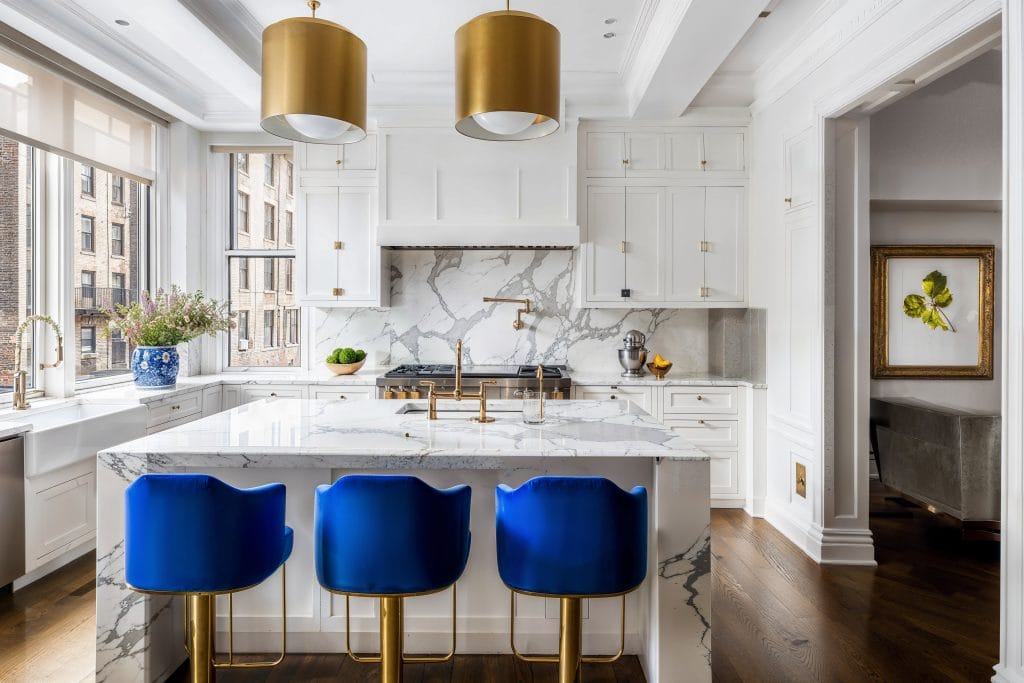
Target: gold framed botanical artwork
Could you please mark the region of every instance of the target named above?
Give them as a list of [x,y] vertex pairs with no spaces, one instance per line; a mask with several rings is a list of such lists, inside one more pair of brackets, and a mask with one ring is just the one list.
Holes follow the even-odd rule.
[[990,245],[880,245],[871,247],[871,362],[873,378],[964,379],[993,379],[994,283],[995,247]]

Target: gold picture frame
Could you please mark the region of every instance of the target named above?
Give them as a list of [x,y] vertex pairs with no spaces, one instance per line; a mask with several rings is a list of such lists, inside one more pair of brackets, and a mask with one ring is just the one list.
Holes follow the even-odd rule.
[[[871,247],[871,373],[873,379],[992,379],[995,290],[995,247],[991,245],[879,245]],[[947,298],[933,299],[927,298],[935,282],[928,279],[939,274]],[[973,317],[977,319],[976,363],[971,364],[966,356],[973,354]],[[908,362],[915,353],[925,356],[926,362]],[[947,276],[940,271],[940,267],[954,272],[946,288]],[[960,315],[960,319],[948,318],[947,308]],[[955,361],[946,363],[936,361],[944,354]],[[975,279],[971,260],[978,265]],[[889,291],[898,284],[900,291]],[[976,285],[977,293],[971,291]]]

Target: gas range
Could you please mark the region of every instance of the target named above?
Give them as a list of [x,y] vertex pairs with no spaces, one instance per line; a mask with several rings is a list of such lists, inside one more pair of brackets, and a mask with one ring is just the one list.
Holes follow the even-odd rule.
[[[376,380],[379,398],[397,399],[426,398],[426,390],[418,385],[425,380],[434,381],[439,391],[451,390],[455,384],[455,366],[451,364],[409,364],[398,366]],[[481,380],[493,380],[498,383],[488,390],[488,399],[512,399],[520,391],[527,388],[537,390],[537,365],[469,365],[462,368],[463,389],[470,392],[477,391]],[[564,365],[544,366],[544,388],[546,398],[557,400],[570,398],[571,379]]]

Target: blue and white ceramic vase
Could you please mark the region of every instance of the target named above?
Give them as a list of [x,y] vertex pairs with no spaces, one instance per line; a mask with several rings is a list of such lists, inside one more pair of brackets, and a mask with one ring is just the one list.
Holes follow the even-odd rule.
[[140,346],[135,348],[132,354],[131,367],[135,384],[139,389],[162,389],[175,386],[179,368],[179,355],[176,346]]

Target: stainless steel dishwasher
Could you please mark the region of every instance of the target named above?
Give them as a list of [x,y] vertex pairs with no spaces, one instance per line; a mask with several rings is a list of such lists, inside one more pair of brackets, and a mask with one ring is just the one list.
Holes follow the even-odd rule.
[[0,591],[10,591],[9,584],[25,574],[25,492],[23,440],[20,436],[0,441]]

